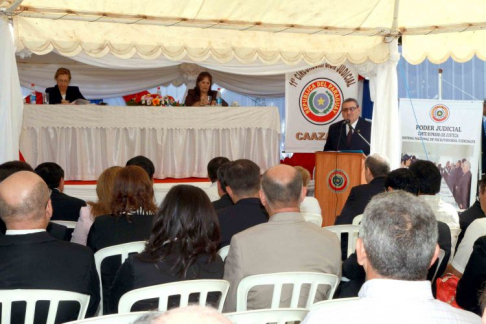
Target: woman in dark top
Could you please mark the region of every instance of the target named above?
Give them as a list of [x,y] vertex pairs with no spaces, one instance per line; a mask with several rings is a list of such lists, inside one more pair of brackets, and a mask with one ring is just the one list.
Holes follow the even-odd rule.
[[[212,84],[212,77],[210,73],[206,72],[201,72],[198,76],[196,82],[196,88],[188,90],[188,93],[185,100],[185,106],[212,106],[216,105],[216,99],[217,91],[211,90]],[[222,99],[222,106],[228,106],[227,102]],[[211,102],[208,101],[208,96],[211,96]]]
[[[147,240],[150,236],[151,231],[154,223],[154,215],[157,208],[154,201],[153,183],[146,173],[141,167],[135,166],[128,166],[119,170],[115,176],[113,192],[111,202],[111,214],[96,217],[94,222],[90,229],[87,240],[87,246],[91,248],[95,253],[99,250],[108,247],[125,243]],[[105,259],[101,266],[101,275],[103,290],[104,311],[106,310],[108,291],[117,271],[121,264],[119,255]]]
[[78,87],[74,86],[69,86],[71,79],[71,73],[69,69],[63,68],[59,68],[56,73],[54,78],[58,84],[54,87],[47,88],[45,92],[49,94],[49,104],[68,104],[78,99],[85,99],[83,95],[80,92]]
[[[120,268],[110,290],[109,307],[109,313],[117,313],[119,300],[126,293],[135,289],[160,284],[193,279],[219,279],[223,278],[224,264],[221,258],[217,253],[217,248],[220,238],[220,231],[217,217],[213,207],[207,195],[199,188],[188,185],[179,185],[171,188],[161,205],[156,215],[156,220],[149,240],[143,252],[137,255],[131,255]],[[158,307],[156,302],[150,300],[136,304],[132,310],[146,310]],[[169,308],[177,305],[177,300],[172,298],[169,301]]]
[[486,287],[485,283],[486,281],[486,236],[482,236],[476,240],[473,247],[473,251],[469,259],[462,277],[458,283],[456,295],[456,300],[458,305],[466,310],[476,313],[480,316],[482,315],[479,299],[481,293]]

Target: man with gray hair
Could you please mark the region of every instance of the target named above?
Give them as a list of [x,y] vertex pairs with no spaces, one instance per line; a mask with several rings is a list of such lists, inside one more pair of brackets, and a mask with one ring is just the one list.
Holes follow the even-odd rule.
[[310,324],[326,322],[335,323],[478,323],[482,322],[476,314],[458,309],[435,299],[432,294],[430,282],[426,280],[428,268],[435,262],[439,253],[437,223],[432,209],[424,202],[411,194],[400,191],[392,191],[375,196],[368,205],[365,210],[361,224],[360,236],[356,244],[356,251],[359,264],[363,266],[366,273],[366,281],[359,293],[360,299],[341,303],[310,313],[302,324]]
[[[299,208],[301,201],[306,197],[306,189],[303,185],[301,174],[293,167],[286,165],[278,165],[271,168],[264,173],[261,182],[260,198],[270,217],[268,222],[250,228],[233,236],[225,263],[224,279],[230,281],[230,287],[224,308],[226,312],[236,311],[236,294],[239,282],[245,277],[253,275],[282,272],[303,271],[326,273],[341,276],[341,267],[339,241],[335,234],[305,220],[301,214]],[[248,297],[248,309],[269,308],[271,304],[272,289],[268,287],[262,287],[251,291]],[[291,292],[284,289],[280,307],[289,307]],[[301,297],[307,296],[309,288],[301,290]],[[320,298],[324,292],[319,291]]]

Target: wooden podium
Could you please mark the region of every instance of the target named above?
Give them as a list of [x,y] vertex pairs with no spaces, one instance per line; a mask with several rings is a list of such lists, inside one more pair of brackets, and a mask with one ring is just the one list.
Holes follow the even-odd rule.
[[319,202],[322,212],[323,222],[323,226],[329,226],[334,224],[336,218],[340,213],[349,195],[351,188],[358,185],[366,183],[364,175],[364,161],[366,157],[363,153],[316,152],[315,183],[315,197]]

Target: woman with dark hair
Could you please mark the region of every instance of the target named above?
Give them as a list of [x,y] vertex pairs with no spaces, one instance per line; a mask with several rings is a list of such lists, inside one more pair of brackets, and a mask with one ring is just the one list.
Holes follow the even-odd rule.
[[54,78],[57,83],[55,87],[46,88],[45,92],[49,94],[49,104],[68,104],[78,99],[85,99],[81,93],[78,87],[74,86],[69,86],[71,79],[71,73],[69,69],[61,67],[56,72]]
[[[157,208],[155,204],[152,180],[148,176],[143,168],[136,166],[128,166],[122,168],[116,173],[114,183],[111,200],[111,214],[96,217],[93,224],[90,229],[87,240],[87,246],[91,248],[94,252],[104,248],[125,243],[147,240],[150,236],[154,221],[154,215]],[[101,275],[103,290],[103,298],[104,306],[107,306],[108,291],[120,265],[120,258],[116,256],[107,258],[102,264],[101,269]]]
[[[221,258],[217,253],[217,249],[220,239],[219,223],[213,207],[208,197],[201,188],[188,185],[178,185],[171,188],[161,205],[156,215],[156,220],[149,240],[143,252],[137,255],[131,255],[120,268],[110,289],[109,312],[116,313],[118,308],[118,303],[122,295],[131,290],[154,285],[192,279],[219,279],[223,278],[224,264]],[[137,310],[154,308],[154,304],[150,301],[136,305]],[[177,300],[169,299],[169,307],[177,306]]]
[[[217,91],[211,90],[212,85],[213,83],[211,74],[208,72],[201,72],[198,76],[196,81],[196,85],[194,89],[189,89],[185,101],[185,106],[212,106],[216,105],[216,99]],[[222,99],[222,106],[228,106],[227,102]]]

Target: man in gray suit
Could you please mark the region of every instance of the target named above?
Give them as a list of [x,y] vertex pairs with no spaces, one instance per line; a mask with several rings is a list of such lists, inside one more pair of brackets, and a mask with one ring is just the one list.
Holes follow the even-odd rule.
[[[268,222],[250,228],[233,236],[230,245],[229,253],[225,263],[224,279],[231,283],[224,309],[226,313],[236,310],[236,294],[238,285],[243,278],[252,275],[281,272],[304,271],[334,274],[340,276],[341,270],[340,243],[336,235],[311,223],[307,222],[300,213],[299,204],[306,196],[306,188],[302,186],[302,179],[300,173],[292,167],[285,165],[278,165],[266,171],[263,176],[261,182],[260,198],[270,217]],[[272,288],[263,287],[250,291],[248,298],[248,309],[269,308],[271,302]],[[284,291],[281,307],[284,307],[290,303],[290,291]],[[301,294],[306,294],[303,288]]]

